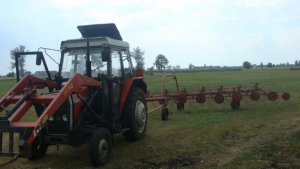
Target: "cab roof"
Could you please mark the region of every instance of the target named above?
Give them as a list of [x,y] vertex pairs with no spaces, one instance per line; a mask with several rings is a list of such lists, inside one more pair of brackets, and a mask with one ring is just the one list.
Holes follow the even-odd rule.
[[[129,43],[124,41],[117,40],[107,37],[96,37],[92,38],[89,38],[89,45],[90,47],[101,46],[108,46],[118,48],[129,48]],[[63,41],[61,43],[61,50],[63,50],[73,48],[79,48],[86,47],[87,45],[87,39],[73,39],[69,40]]]
[[77,26],[77,27],[81,34],[83,38],[100,37],[109,37],[113,39],[120,40],[122,41],[122,38],[119,32],[119,31],[114,23],[110,23],[106,24],[102,24],[86,25]]

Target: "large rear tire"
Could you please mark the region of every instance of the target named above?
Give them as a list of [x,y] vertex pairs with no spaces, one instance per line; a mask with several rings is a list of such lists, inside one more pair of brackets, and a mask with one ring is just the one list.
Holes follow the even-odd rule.
[[89,149],[89,157],[91,162],[94,167],[97,167],[105,164],[110,160],[112,153],[112,136],[110,132],[105,128],[98,128],[97,130],[96,128],[90,140]]
[[135,141],[140,139],[145,135],[147,123],[147,107],[143,90],[139,88],[132,88],[130,93],[127,99],[124,110],[125,122],[125,127],[126,125],[129,129],[123,133],[124,137],[127,141]]

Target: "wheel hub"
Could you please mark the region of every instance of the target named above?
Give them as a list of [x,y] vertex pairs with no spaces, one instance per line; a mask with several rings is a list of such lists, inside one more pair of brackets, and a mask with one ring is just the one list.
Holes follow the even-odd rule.
[[136,119],[138,127],[139,134],[140,133],[142,133],[143,132],[146,125],[146,123],[147,113],[146,108],[143,102],[139,100],[138,100],[136,104],[135,111]]
[[99,148],[99,158],[101,159],[106,156],[107,152],[108,154],[108,149],[109,147],[107,141],[105,139],[101,139],[103,140],[100,140],[98,150]]

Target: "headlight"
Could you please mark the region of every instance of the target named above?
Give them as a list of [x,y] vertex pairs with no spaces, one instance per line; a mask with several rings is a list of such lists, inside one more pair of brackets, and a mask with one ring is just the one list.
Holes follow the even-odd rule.
[[67,121],[67,115],[63,115],[62,117],[63,121]]

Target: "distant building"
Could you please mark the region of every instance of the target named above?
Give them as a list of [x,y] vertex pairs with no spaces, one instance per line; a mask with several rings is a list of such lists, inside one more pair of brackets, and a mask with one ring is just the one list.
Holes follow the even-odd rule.
[[[43,79],[46,79],[48,77],[46,71],[37,71],[32,75]],[[50,71],[51,77],[55,76],[58,72],[56,71]]]

